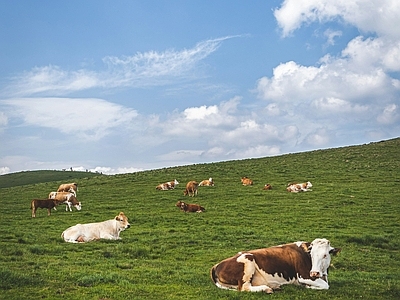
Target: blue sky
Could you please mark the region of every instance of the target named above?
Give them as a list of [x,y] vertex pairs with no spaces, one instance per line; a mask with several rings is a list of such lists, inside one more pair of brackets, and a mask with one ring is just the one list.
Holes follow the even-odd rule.
[[3,1],[0,5],[0,174],[36,169],[67,169],[99,171],[112,174],[174,166],[268,156],[366,143],[398,137],[400,133],[400,3],[396,0],[354,0],[340,1],[318,0],[254,1],[101,1]]

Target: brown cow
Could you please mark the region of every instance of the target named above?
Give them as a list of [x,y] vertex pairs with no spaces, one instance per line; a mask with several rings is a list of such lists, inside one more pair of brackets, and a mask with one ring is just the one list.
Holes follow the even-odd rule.
[[77,188],[78,190],[78,184],[76,183],[68,183],[66,184],[61,184],[57,190],[57,192],[68,192],[73,193],[76,198]]
[[197,195],[198,193],[198,186],[199,184],[195,181],[189,181],[186,186],[186,188],[184,192],[184,196],[188,195],[193,197]]
[[185,212],[196,212],[200,213],[205,211],[205,208],[197,204],[188,204],[184,202],[180,201],[179,200],[176,204],[176,206],[180,208],[180,210],[184,211]]
[[228,258],[213,266],[210,271],[211,279],[218,288],[244,291],[272,293],[274,289],[278,289],[281,285],[288,284],[303,285],[312,289],[329,289],[328,280],[328,270],[331,259],[330,254],[336,255],[341,249],[331,247],[329,240],[325,239],[315,239],[312,243],[302,242],[298,242],[266,248],[237,253],[234,257]]
[[39,208],[46,208],[48,211],[48,216],[52,215],[51,214],[51,209],[56,207],[57,205],[56,201],[53,199],[34,199],[31,201],[32,217],[35,218],[36,216],[36,210]]
[[246,186],[253,185],[253,180],[252,180],[249,178],[245,176],[246,177],[242,177],[241,180],[242,185]]
[[214,182],[212,178],[211,177],[207,180],[202,180],[199,184],[199,186],[214,186]]
[[273,187],[269,184],[265,184],[263,188],[263,190],[271,190],[272,188]]

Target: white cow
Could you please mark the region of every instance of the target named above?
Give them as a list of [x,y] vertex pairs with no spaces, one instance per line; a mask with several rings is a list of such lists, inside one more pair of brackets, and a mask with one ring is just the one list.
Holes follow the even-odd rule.
[[78,224],[68,228],[61,235],[64,241],[74,243],[82,243],[100,239],[116,240],[120,239],[120,233],[126,229],[130,227],[128,219],[122,211],[113,219],[101,222],[84,224]]

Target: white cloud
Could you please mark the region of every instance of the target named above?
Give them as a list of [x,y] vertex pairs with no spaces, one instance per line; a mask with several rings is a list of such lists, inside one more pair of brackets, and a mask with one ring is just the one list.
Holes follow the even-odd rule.
[[327,45],[335,45],[335,38],[340,37],[342,36],[342,32],[337,30],[336,31],[329,29],[327,29],[324,33],[324,35],[327,39]]
[[8,167],[0,167],[0,175],[2,175],[10,173],[10,168]]
[[385,107],[382,113],[379,114],[377,118],[377,121],[382,124],[392,124],[396,122],[400,119],[400,114],[398,105],[394,104],[390,104]]
[[141,87],[160,85],[164,85],[170,83],[174,80],[187,80],[193,77],[197,69],[198,63],[217,50],[223,41],[234,36],[208,40],[197,43],[193,48],[178,51],[174,50],[169,50],[162,52],[151,51],[143,53],[138,53],[132,56],[119,57],[109,56],[104,58],[103,61],[107,67],[105,70],[97,72],[92,70],[82,69],[75,71],[64,70],[57,66],[52,65],[41,67],[36,67],[31,70],[13,78],[6,93],[13,96],[29,96],[37,94],[48,95],[63,95],[78,91],[94,88]]
[[205,106],[198,107],[194,107],[185,109],[184,112],[183,112],[187,120],[201,120],[213,114],[218,114],[219,112],[218,108],[216,105],[208,107],[204,105]]
[[334,1],[328,0],[285,0],[281,6],[274,11],[274,15],[278,22],[278,24],[282,31],[283,36],[288,36],[303,25],[304,23],[321,22],[331,21],[338,18],[366,32],[371,32],[392,37],[400,37],[400,32],[394,24],[398,24],[398,17],[400,14],[400,2],[396,0],[356,0],[352,1],[344,0],[338,0]]
[[44,127],[54,129],[66,134],[77,135],[89,139],[97,140],[108,134],[110,130],[114,129],[120,126],[125,126],[132,122],[138,115],[137,111],[100,99],[82,99],[60,98],[20,98],[14,99],[4,100],[0,102],[5,108],[10,108],[8,112],[9,116],[16,119],[22,119],[25,126],[29,126]]
[[327,130],[324,128],[319,128],[314,132],[310,133],[305,139],[306,144],[311,145],[313,148],[318,147],[318,148],[323,147],[328,145],[331,139],[332,134]]

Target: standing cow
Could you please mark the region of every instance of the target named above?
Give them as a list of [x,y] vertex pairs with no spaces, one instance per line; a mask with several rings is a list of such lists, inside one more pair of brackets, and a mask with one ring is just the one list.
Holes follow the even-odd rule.
[[76,183],[68,183],[66,184],[61,184],[57,190],[57,192],[68,192],[73,193],[76,198],[76,196],[78,188],[78,184]]
[[273,293],[273,289],[278,289],[281,285],[288,284],[303,285],[312,289],[328,289],[328,270],[331,259],[330,254],[337,254],[341,249],[331,247],[329,239],[316,239],[312,242],[298,242],[250,251],[240,252],[234,256],[226,259],[215,265],[211,269],[210,275],[212,280],[217,287],[224,289],[229,289],[241,291],[260,292]]
[[198,193],[198,187],[199,183],[195,181],[189,181],[186,186],[186,188],[184,192],[184,196],[188,195],[193,197],[197,195]]
[[51,209],[56,207],[58,202],[52,199],[33,199],[31,202],[32,218],[35,218],[36,216],[36,212],[38,208],[46,208],[48,212],[48,216],[52,215],[51,214]]

